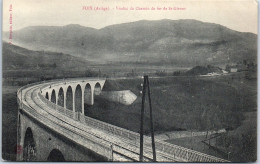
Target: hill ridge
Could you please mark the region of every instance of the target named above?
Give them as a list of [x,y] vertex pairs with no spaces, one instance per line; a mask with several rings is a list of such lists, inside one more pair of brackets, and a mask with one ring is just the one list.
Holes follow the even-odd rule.
[[155,63],[193,66],[207,64],[224,64],[241,62],[245,60],[255,61],[257,52],[257,35],[250,33],[238,32],[221,25],[213,23],[208,23],[191,19],[172,20],[166,19],[161,20],[143,20],[119,24],[111,25],[98,29],[87,27],[76,24],[72,24],[64,26],[43,26],[31,29],[14,31],[13,33],[14,43],[23,47],[34,50],[44,50],[57,52],[61,52],[93,61],[116,62],[130,62]]

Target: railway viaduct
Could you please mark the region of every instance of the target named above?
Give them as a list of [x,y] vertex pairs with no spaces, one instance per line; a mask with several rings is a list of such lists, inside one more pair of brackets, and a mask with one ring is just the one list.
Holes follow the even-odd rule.
[[[93,105],[95,101],[95,96],[100,94],[105,83],[105,79],[85,78],[76,78],[73,79],[46,81],[27,85],[19,89],[17,93],[17,101],[19,105],[18,113],[17,136],[17,142],[19,146],[17,153],[17,161],[139,161],[139,134],[98,120],[88,117],[84,110],[84,104]],[[228,162],[228,161],[179,146],[167,143],[159,140],[155,140],[156,151],[157,155],[157,161],[164,162]],[[144,161],[152,161],[151,137],[144,136]]]

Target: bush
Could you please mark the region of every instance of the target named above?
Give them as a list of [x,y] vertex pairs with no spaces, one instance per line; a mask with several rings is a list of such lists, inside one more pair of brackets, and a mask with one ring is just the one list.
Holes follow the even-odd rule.
[[161,70],[157,70],[155,74],[155,75],[160,76],[167,76],[167,74],[164,69],[162,72]]
[[99,73],[95,71],[93,71],[89,69],[85,71],[85,76],[88,77],[98,77],[99,75]]

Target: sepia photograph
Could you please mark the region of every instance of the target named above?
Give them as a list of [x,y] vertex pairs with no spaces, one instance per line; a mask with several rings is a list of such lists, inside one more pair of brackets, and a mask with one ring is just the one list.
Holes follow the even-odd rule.
[[252,0],[132,0],[3,0],[2,11],[2,112],[2,161],[53,162],[147,162],[214,163],[241,162],[245,163],[257,161],[257,51],[258,23],[258,1]]

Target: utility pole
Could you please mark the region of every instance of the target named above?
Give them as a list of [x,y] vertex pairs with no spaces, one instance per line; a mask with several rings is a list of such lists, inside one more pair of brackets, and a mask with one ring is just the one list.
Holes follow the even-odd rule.
[[139,160],[142,161],[143,161],[143,131],[144,115],[144,110],[145,98],[146,88],[148,85],[148,96],[150,111],[150,129],[152,141],[153,158],[153,162],[156,162],[156,154],[155,149],[154,132],[152,116],[152,109],[151,100],[150,89],[148,77],[146,74],[144,77],[143,89],[142,94],[143,94],[142,97],[141,115],[141,119],[140,132],[140,153]]
[[141,114],[141,118],[140,131],[140,152],[139,161],[143,161],[143,125],[144,119],[143,121],[144,115],[144,107],[145,99],[146,83],[146,76],[144,76],[144,81],[143,85],[142,98]]

